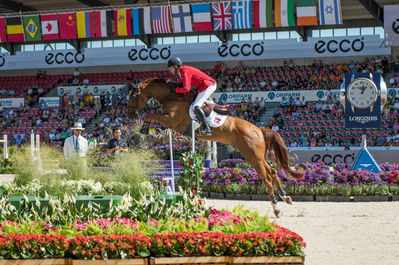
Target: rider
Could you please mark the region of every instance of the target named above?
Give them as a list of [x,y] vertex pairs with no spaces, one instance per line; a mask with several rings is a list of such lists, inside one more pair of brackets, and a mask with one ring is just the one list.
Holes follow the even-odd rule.
[[190,107],[193,111],[203,127],[203,130],[199,130],[198,134],[211,135],[212,133],[206,120],[205,115],[201,107],[206,100],[210,97],[217,88],[217,84],[215,80],[196,68],[190,66],[182,65],[181,59],[177,57],[172,57],[168,62],[167,66],[169,70],[173,75],[178,74],[181,79],[181,88],[178,84],[178,87],[174,86],[171,88],[171,92],[180,93],[187,93],[191,90],[191,86],[195,87],[198,91],[196,98]]

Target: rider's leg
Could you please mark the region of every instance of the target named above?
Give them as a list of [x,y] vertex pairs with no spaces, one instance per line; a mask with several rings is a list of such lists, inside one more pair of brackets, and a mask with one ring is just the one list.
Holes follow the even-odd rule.
[[211,134],[211,131],[206,121],[205,115],[202,110],[201,107],[203,104],[213,93],[216,89],[218,85],[214,84],[202,92],[198,94],[192,105],[193,109],[193,110],[204,129],[204,131],[199,131],[200,134]]

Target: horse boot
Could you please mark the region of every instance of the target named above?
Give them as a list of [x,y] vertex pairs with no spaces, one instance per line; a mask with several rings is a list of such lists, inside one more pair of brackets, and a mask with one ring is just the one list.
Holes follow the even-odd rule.
[[194,108],[194,112],[196,115],[196,116],[200,122],[203,128],[201,131],[201,127],[198,131],[199,136],[200,135],[204,135],[211,136],[212,134],[212,132],[206,120],[205,115],[203,111],[200,107],[196,106]]
[[149,129],[150,123],[148,122],[144,122],[139,132],[141,133],[139,134],[147,134],[149,133]]

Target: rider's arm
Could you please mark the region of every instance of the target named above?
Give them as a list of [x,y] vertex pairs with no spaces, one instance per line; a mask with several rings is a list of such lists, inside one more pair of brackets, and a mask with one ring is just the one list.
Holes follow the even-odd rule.
[[183,87],[177,87],[176,89],[176,93],[188,93],[190,91],[191,87],[191,77],[189,73],[185,71],[182,74],[182,81]]

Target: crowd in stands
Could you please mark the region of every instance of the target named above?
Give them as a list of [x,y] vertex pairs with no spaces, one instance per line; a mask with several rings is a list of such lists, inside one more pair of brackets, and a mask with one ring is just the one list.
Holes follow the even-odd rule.
[[[237,91],[327,89],[328,101],[308,102],[303,98],[284,98],[279,107],[273,110],[273,119],[264,125],[282,133],[290,146],[350,146],[359,144],[361,131],[344,129],[344,110],[339,100],[335,97],[328,96],[329,90],[338,88],[346,72],[351,71],[367,71],[385,73],[399,70],[399,58],[377,56],[360,62],[351,61],[327,65],[320,60],[314,60],[311,65],[301,66],[295,65],[292,60],[284,61],[282,66],[266,67],[245,66],[241,64],[233,68],[228,68],[222,63],[216,65],[214,69],[203,70],[209,75],[218,80],[219,90],[224,92]],[[124,91],[119,91],[115,94],[103,93],[99,96],[95,96],[91,93],[77,94],[70,96],[66,95],[61,98],[59,107],[49,107],[45,103],[38,105],[38,99],[57,85],[121,84],[127,81],[138,83],[150,77],[171,77],[168,71],[100,73],[82,73],[76,68],[71,74],[49,75],[44,71],[40,71],[34,76],[0,76],[0,97],[25,97],[25,104],[18,107],[5,109],[0,105],[0,135],[12,135],[10,143],[20,145],[29,142],[30,132],[40,133],[41,140],[53,144],[61,145],[64,139],[72,134],[71,127],[74,122],[80,122],[85,126],[92,122],[92,130],[86,132],[88,138],[106,142],[110,128],[131,124],[127,116],[127,103],[130,96]],[[379,130],[369,131],[371,145],[399,145],[398,124],[399,98],[391,97],[384,111],[383,128]],[[266,108],[266,100],[262,98],[254,99],[243,99],[240,104],[232,106],[231,115],[256,123]],[[399,87],[399,78],[396,74],[389,79],[390,87]],[[159,105],[153,101],[152,111],[157,111]]]
[[[226,68],[223,63],[215,65],[216,77],[221,84],[219,88],[220,92],[255,91],[301,90],[338,89],[344,77],[346,72],[359,71],[363,71],[376,72],[384,74],[395,69],[399,69],[399,55],[396,62],[393,56],[385,57],[375,56],[377,57],[367,58],[362,62],[357,62],[353,61],[347,62],[338,62],[335,64],[325,64],[320,60],[313,60],[312,65],[302,66],[295,65],[292,60],[284,61],[282,66],[264,67],[244,66],[242,63],[234,68]],[[398,86],[398,78],[394,77],[396,81],[395,85]]]
[[[275,108],[272,118],[267,126],[279,132],[285,139],[288,146],[295,147],[320,147],[343,146],[349,148],[352,146],[359,146],[361,140],[361,136],[364,132],[360,129],[345,129],[345,123],[344,110],[340,101],[335,97],[328,97],[327,101],[307,102],[303,99],[294,99],[290,98],[286,101],[280,103],[280,106]],[[399,126],[398,122],[399,114],[399,99],[394,95],[388,98],[388,102],[384,107],[382,119],[382,128],[378,129],[368,129],[366,132],[368,144],[375,146],[399,146]]]

